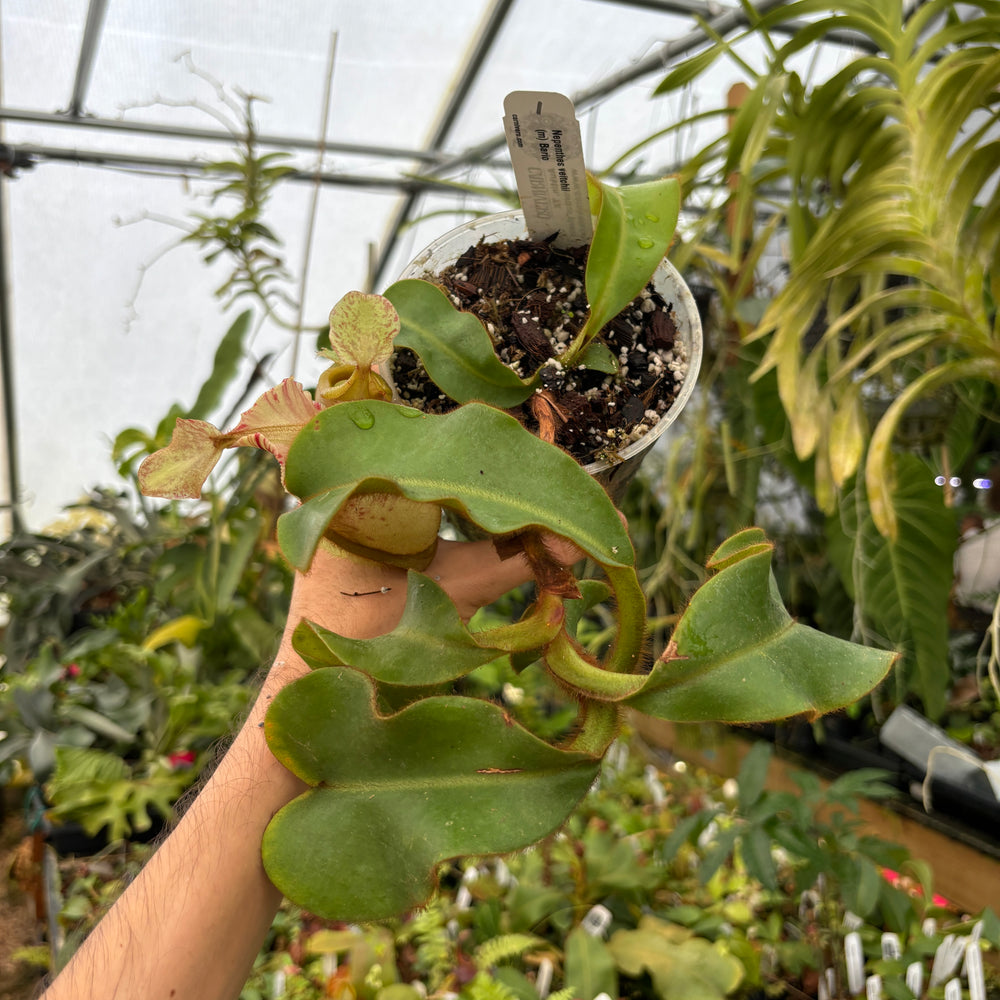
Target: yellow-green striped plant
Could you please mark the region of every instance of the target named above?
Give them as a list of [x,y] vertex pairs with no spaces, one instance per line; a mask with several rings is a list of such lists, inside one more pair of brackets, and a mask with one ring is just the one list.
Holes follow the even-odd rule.
[[[948,681],[946,607],[956,529],[933,475],[960,464],[974,440],[973,427],[1000,378],[1000,335],[996,311],[1000,204],[993,191],[1000,171],[997,111],[1000,100],[1000,6],[992,0],[961,4],[938,0],[915,6],[896,0],[797,0],[755,18],[748,32],[765,41],[766,63],[759,71],[736,56],[733,40],[720,40],[664,77],[657,92],[670,93],[732,54],[750,88],[727,131],[691,160],[690,174],[731,185],[730,257],[737,260],[762,215],[783,236],[789,274],[748,339],[765,347],[755,378],[775,377],[798,459],[812,463],[814,497],[831,519],[831,553],[857,606],[861,626],[904,648],[907,657],[894,696],[917,695],[931,717],[941,713]],[[802,79],[793,66],[834,34],[854,34],[856,48],[842,49],[838,68],[817,82]],[[917,443],[900,432],[916,404],[941,410],[935,434]],[[795,22],[791,36],[776,34],[782,22]]]

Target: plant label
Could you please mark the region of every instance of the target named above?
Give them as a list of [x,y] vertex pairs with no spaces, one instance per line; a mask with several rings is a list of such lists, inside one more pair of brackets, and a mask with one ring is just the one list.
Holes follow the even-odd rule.
[[666,794],[660,781],[658,769],[653,765],[647,765],[644,771],[644,781],[652,799],[652,803],[655,808],[659,808],[663,806],[666,800]]
[[967,978],[969,989],[970,1000],[985,1000],[986,996],[982,954],[978,941],[971,941],[968,945],[965,952],[965,963],[964,972]]
[[602,905],[597,904],[588,912],[581,922],[581,927],[585,932],[594,937],[603,937],[612,921],[612,912]]
[[518,91],[508,94],[504,101],[504,128],[518,192],[530,237],[539,240],[555,235],[554,246],[566,247],[589,244],[593,233],[580,129],[572,102],[564,95],[551,92]]
[[905,984],[912,994],[916,997],[921,996],[923,987],[924,971],[922,963],[918,961],[913,961],[907,968],[905,976]]
[[965,939],[955,935],[947,935],[939,946],[935,953],[931,970],[930,983],[931,987],[939,985],[955,973],[964,956],[965,946]]
[[865,992],[866,1000],[881,1000],[883,995],[882,988],[882,977],[876,974],[868,977],[865,984]]
[[962,1000],[962,994],[961,981],[957,978],[953,978],[946,983],[944,991],[945,1000]]
[[825,975],[821,975],[818,980],[817,987],[817,1000],[831,1000],[832,994]]
[[551,986],[553,973],[553,965],[551,959],[546,957],[541,959],[537,971],[535,983],[535,988],[541,1000],[545,1000],[548,996]]
[[503,859],[497,858],[494,864],[494,876],[497,883],[500,887],[505,888],[509,886],[515,881]]
[[890,932],[884,932],[881,938],[881,951],[883,960],[898,960],[902,954],[900,941],[897,934]]
[[844,948],[848,985],[848,989],[851,995],[857,995],[861,993],[865,986],[863,947],[859,933],[851,930],[844,939]]

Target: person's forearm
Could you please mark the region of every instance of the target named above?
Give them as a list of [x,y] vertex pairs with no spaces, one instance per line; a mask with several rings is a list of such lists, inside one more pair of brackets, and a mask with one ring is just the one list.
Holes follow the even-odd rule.
[[[289,636],[295,623],[304,616],[354,637],[378,634],[395,625],[406,589],[398,589],[403,573],[376,565],[321,561],[315,573],[295,590],[283,643],[254,707],[222,761],[171,834],[83,944],[71,962],[45,994],[44,1000],[197,998],[201,1000],[227,1000],[238,996],[282,898],[264,872],[259,849],[263,834],[274,813],[306,788],[269,753],[261,726],[269,701],[285,684],[308,671],[291,646]],[[381,600],[355,598],[352,594],[376,590]],[[394,588],[382,596],[382,586]]]
[[[45,996],[45,1000],[80,1000],[84,998],[197,998],[204,1000],[238,997],[282,897],[265,876],[259,849],[264,829],[276,811],[305,789],[303,785],[271,756],[259,727],[265,705],[260,701],[215,771],[178,825],[87,940]],[[283,669],[276,664],[269,679],[276,689]],[[295,665],[287,664],[290,676],[299,671]]]
[[[396,626],[405,604],[406,572],[383,565],[340,558],[321,552],[310,573],[297,579],[281,648],[250,715],[217,768],[178,825],[92,933],[43,998],[49,1000],[154,1000],[174,998],[229,1000],[238,996],[282,898],[265,874],[260,854],[262,836],[272,816],[307,787],[276,761],[266,745],[262,724],[269,702],[283,686],[309,670],[292,648],[291,633],[303,617],[352,638],[380,636]],[[428,572],[449,593],[464,618],[529,577],[526,563],[521,556],[501,561],[489,543],[443,543]],[[577,553],[563,545],[567,557]]]

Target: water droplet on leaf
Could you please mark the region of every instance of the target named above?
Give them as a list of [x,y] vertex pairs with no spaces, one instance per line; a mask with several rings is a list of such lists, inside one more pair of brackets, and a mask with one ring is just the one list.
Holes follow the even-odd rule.
[[369,429],[375,424],[375,415],[366,407],[362,406],[354,409],[350,412],[350,417],[357,427],[361,429]]
[[650,238],[646,237],[640,237],[636,240],[640,248],[647,249],[654,247],[654,240]]
[[653,213],[647,212],[645,215],[646,219],[650,221],[655,223],[660,221],[659,216]]

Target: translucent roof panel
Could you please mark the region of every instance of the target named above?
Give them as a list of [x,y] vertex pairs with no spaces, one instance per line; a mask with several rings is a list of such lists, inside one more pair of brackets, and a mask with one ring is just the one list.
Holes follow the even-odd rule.
[[[116,0],[4,0],[0,6],[0,125],[3,143],[29,165],[3,181],[14,420],[8,431],[17,449],[21,509],[27,524],[40,528],[90,486],[117,482],[108,451],[115,434],[131,425],[151,430],[174,402],[190,404],[211,368],[213,352],[237,310],[224,311],[213,291],[228,277],[223,263],[206,266],[193,245],[174,246],[191,227],[194,213],[216,211],[201,164],[233,156],[226,123],[239,125],[239,94],[254,94],[256,126],[268,150],[282,150],[304,177],[281,183],[265,219],[281,238],[288,297],[303,301],[304,332],[300,338],[259,313],[242,380],[261,362],[268,378],[316,378],[315,337],[331,307],[348,289],[367,287],[374,263],[384,258],[377,285],[383,288],[421,247],[473,211],[502,208],[498,200],[446,189],[410,196],[411,181],[422,169],[500,136],[504,95],[517,88],[588,95],[580,110],[588,163],[600,168],[701,101],[716,105],[730,81],[722,70],[707,93],[651,100],[652,89],[666,68],[658,55],[664,43],[695,30],[694,18],[676,12],[684,1],[630,3],[593,0],[295,0],[291,3],[188,0],[139,4]],[[451,181],[510,187],[504,149],[491,145],[485,166],[477,156],[443,175]],[[681,136],[645,152],[629,165],[644,171],[662,171],[684,151]],[[325,130],[322,122],[327,78],[333,81]],[[312,147],[324,132],[327,149],[321,162]],[[280,320],[294,326],[297,311],[284,308]]]

